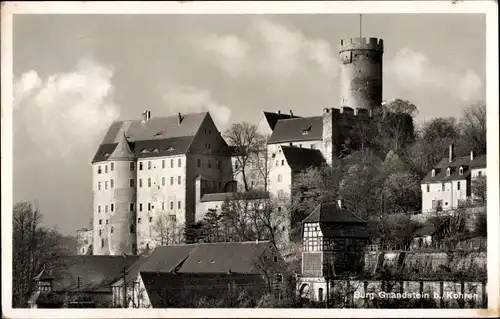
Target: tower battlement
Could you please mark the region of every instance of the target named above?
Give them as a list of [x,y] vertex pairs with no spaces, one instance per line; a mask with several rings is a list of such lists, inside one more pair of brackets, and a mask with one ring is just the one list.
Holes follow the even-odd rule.
[[340,40],[339,50],[340,52],[352,50],[371,50],[383,52],[384,50],[383,39],[374,38],[372,37],[368,38],[364,37],[358,37],[354,38],[348,38]]

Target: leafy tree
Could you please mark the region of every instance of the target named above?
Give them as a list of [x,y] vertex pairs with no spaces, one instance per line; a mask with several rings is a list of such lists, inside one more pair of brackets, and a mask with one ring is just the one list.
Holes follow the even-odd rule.
[[379,144],[382,146],[386,153],[392,150],[397,154],[401,154],[404,148],[413,142],[415,137],[414,132],[413,118],[418,112],[417,107],[409,101],[399,99],[395,99],[384,106],[384,115],[379,122],[379,137],[378,135]]
[[69,253],[62,243],[62,237],[60,233],[54,229],[48,228],[42,225],[42,214],[28,202],[15,203],[13,210],[13,272],[12,276],[13,282],[13,307],[26,307],[28,300],[35,290],[35,283],[34,278],[43,270],[51,271],[60,267],[62,260],[61,258]]
[[471,186],[473,198],[473,200],[477,203],[481,205],[486,205],[487,199],[487,180],[485,176],[478,176],[471,180]]
[[385,212],[398,213],[407,213],[419,210],[421,206],[421,194],[420,179],[416,176],[408,172],[396,172],[391,174],[385,179],[382,190],[383,207]]

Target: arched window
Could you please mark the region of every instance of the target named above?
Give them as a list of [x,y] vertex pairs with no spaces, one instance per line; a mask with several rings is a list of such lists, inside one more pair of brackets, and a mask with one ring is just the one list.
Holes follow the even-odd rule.
[[447,176],[450,176],[451,172],[451,170],[449,167],[447,170]]
[[435,177],[435,169],[432,169],[432,177]]
[[459,175],[463,175],[463,167],[460,167],[459,171]]

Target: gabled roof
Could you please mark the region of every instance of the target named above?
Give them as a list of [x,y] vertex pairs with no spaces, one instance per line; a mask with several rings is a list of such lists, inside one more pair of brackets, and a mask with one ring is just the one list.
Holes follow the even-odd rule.
[[158,247],[146,258],[148,259],[140,268],[140,273],[170,273],[175,271],[177,273],[227,273],[229,270],[234,273],[256,273],[259,271],[255,267],[257,260],[270,245],[269,241],[262,241],[258,242],[241,242],[201,243]]
[[310,223],[314,222],[325,223],[367,223],[364,220],[356,216],[350,212],[343,208],[340,208],[337,203],[319,203],[314,209],[309,216],[304,219],[302,223]]
[[[432,169],[424,178],[422,183],[432,183],[449,181],[454,180],[463,180],[468,178],[470,174],[470,169],[482,168],[486,168],[486,155],[478,155],[471,161],[469,156],[464,156],[455,158],[450,164],[448,157],[443,158],[433,169],[440,169],[433,178],[432,173]],[[454,171],[447,177],[447,170],[448,166],[454,168]],[[462,166],[468,167],[468,169],[464,170],[463,175],[460,175],[459,168]]]
[[[278,120],[272,133],[268,141],[268,144],[273,144],[278,143],[316,140],[322,140],[323,122],[323,116],[315,116],[317,117],[297,118]],[[307,131],[307,134],[303,134],[303,130]]]
[[124,134],[120,134],[117,136],[118,140],[118,142],[110,156],[109,155],[108,159],[117,160],[131,160],[135,158],[135,154],[132,152],[130,143],[129,143],[127,139],[126,140],[125,133]]
[[45,269],[43,269],[35,278],[35,280],[39,280],[41,281],[48,280],[52,280],[54,279],[54,275],[53,277],[52,272],[48,271]]
[[264,116],[271,130],[275,130],[274,129],[276,125],[279,120],[295,118],[301,118],[297,116],[293,116],[289,114],[276,113],[270,112],[264,112]]
[[291,167],[292,171],[300,171],[305,170],[310,167],[317,167],[325,163],[325,159],[320,151],[316,149],[302,148],[297,147],[281,146],[282,151],[289,166]]
[[181,115],[182,120],[179,126],[178,121],[178,115],[166,117],[160,117],[152,118],[145,122],[139,120],[114,122],[108,130],[102,142],[93,159],[92,163],[107,160],[124,136],[129,143],[129,146],[137,157],[145,157],[164,156],[185,154],[204,120],[209,114],[207,111],[200,113],[193,113]]
[[213,202],[230,200],[243,199],[247,200],[268,199],[270,194],[267,192],[248,192],[244,193],[232,192],[227,192],[225,193],[212,193],[204,194],[200,200],[200,202]]
[[77,289],[78,285],[78,277],[80,277],[80,290],[106,291],[109,290],[109,284],[117,278],[122,276],[123,267],[129,267],[140,257],[136,256],[109,256],[87,255],[79,255],[77,256],[70,256],[64,257],[61,261],[61,267],[53,271],[54,278],[53,287],[53,291],[69,291]]

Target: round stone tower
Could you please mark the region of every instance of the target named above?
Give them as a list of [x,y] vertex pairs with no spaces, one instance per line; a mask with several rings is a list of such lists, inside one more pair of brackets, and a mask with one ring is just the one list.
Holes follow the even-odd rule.
[[[117,136],[117,145],[115,149],[107,159],[107,164],[109,168],[110,185],[109,208],[106,218],[109,222],[101,226],[102,230],[102,236],[94,245],[102,246],[103,254],[115,255],[132,254],[137,254],[136,225],[136,159],[125,136],[125,132]],[[113,185],[110,184],[113,179]]]
[[363,109],[375,111],[382,104],[382,80],[383,40],[375,38],[361,38],[341,39],[340,44],[340,107],[350,107],[353,109]]

